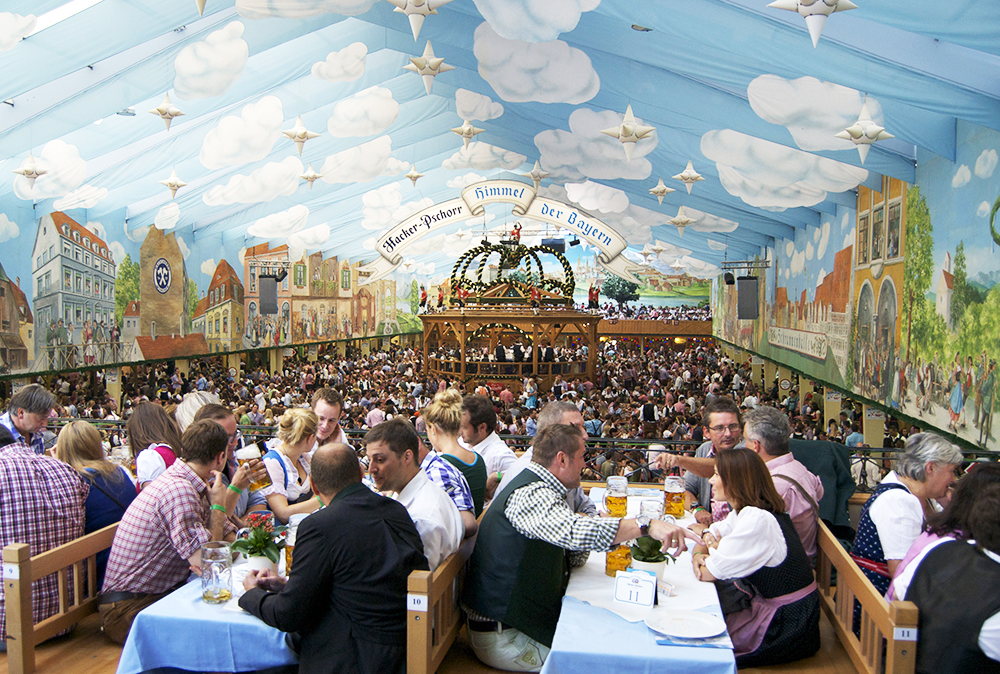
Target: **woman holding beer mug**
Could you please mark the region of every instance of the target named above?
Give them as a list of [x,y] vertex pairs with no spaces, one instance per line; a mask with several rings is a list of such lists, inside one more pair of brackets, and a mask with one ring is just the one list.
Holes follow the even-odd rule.
[[715,581],[739,668],[766,666],[797,660],[811,655],[819,649],[819,597],[810,562],[763,461],[754,451],[744,448],[720,450],[716,456],[716,472],[710,480],[715,498],[727,501],[733,509],[725,519],[713,524],[702,533],[706,545],[697,545],[691,555],[695,574],[702,581]]
[[310,453],[315,444],[318,422],[316,415],[309,409],[293,408],[285,412],[278,421],[277,447],[264,454],[263,460],[272,484],[260,490],[271,510],[282,524],[287,524],[291,515],[299,513],[311,513],[322,505],[312,494],[309,481]]

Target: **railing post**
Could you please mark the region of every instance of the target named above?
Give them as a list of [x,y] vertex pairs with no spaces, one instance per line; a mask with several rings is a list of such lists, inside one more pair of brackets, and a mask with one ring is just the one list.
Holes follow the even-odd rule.
[[913,602],[899,601],[892,601],[889,607],[889,615],[894,627],[894,632],[888,642],[887,651],[886,672],[890,674],[912,674],[915,670],[915,666],[918,632],[918,622],[919,610]]
[[8,670],[10,674],[32,674],[35,668],[33,618],[31,590],[31,564],[30,545],[22,543],[16,543],[3,547],[3,579],[6,611],[7,655]]

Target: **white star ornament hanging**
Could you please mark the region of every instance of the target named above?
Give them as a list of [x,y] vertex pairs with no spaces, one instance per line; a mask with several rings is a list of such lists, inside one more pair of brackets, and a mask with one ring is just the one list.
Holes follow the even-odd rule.
[[415,187],[417,180],[425,175],[420,173],[416,170],[415,165],[411,164],[411,170],[403,176],[410,179],[414,187]]
[[29,189],[33,189],[34,184],[36,179],[47,173],[47,170],[43,169],[30,152],[18,169],[11,170],[13,173],[21,175],[27,179],[29,184]]
[[662,205],[664,197],[669,193],[676,191],[674,189],[667,187],[664,183],[662,178],[659,178],[658,184],[649,190],[650,194],[657,197],[660,205]]
[[855,9],[859,7],[849,0],[776,0],[766,6],[773,8],[797,12],[805,19],[815,49],[821,36],[822,30],[829,15],[835,12]]
[[163,102],[155,108],[149,110],[148,112],[156,115],[163,119],[167,130],[169,131],[171,123],[174,118],[185,114],[175,106],[172,103],[169,97],[169,94],[165,94]]
[[549,174],[541,169],[538,159],[536,160],[533,169],[528,173],[522,175],[529,178],[533,181],[535,190],[537,193],[541,180],[547,178]]
[[622,122],[616,127],[599,131],[604,134],[617,139],[622,144],[628,161],[631,161],[632,156],[635,145],[638,141],[650,135],[656,128],[636,123],[631,106],[629,103]]
[[430,15],[434,15],[438,14],[437,9],[452,0],[387,0],[395,6],[394,12],[403,13],[408,17],[414,39],[416,42],[425,18]]
[[877,141],[895,137],[871,120],[871,116],[866,103],[865,103],[857,121],[853,124],[835,135],[838,138],[852,141],[856,146],[860,156],[863,165],[871,145]]
[[685,169],[680,173],[673,176],[672,178],[683,182],[687,189],[688,194],[690,194],[694,183],[699,181],[703,181],[705,179],[693,168],[693,164],[690,159]]
[[420,75],[423,80],[426,92],[429,96],[434,79],[438,74],[456,69],[455,67],[444,63],[444,59],[435,56],[430,40],[427,42],[421,57],[409,57],[410,63],[404,66],[404,68]]
[[469,120],[464,120],[462,125],[460,127],[452,128],[451,131],[459,136],[463,139],[464,147],[467,148],[473,137],[484,131],[485,129],[474,127]]
[[299,176],[303,180],[307,181],[309,183],[310,189],[312,189],[314,182],[319,179],[322,178],[322,174],[316,173],[310,163],[307,171]]
[[697,220],[689,217],[686,214],[683,206],[679,206],[677,215],[667,221],[671,224],[673,224],[677,227],[679,236],[683,237],[683,232],[686,227]]
[[172,199],[175,198],[176,193],[180,188],[185,186],[187,183],[179,179],[176,173],[176,169],[172,169],[171,175],[168,179],[157,181],[161,184],[165,186],[170,190]]
[[298,154],[301,158],[303,146],[306,141],[320,136],[321,134],[310,131],[304,126],[301,116],[298,116],[295,126],[291,129],[282,131],[282,134],[293,141],[296,145],[298,150]]

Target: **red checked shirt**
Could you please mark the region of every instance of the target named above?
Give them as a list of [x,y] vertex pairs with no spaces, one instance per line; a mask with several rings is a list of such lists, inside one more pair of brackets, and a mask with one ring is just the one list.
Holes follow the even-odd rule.
[[[85,504],[89,488],[76,471],[66,464],[53,458],[35,454],[31,448],[18,441],[0,449],[0,547],[15,543],[29,543],[32,557],[84,535]],[[32,589],[33,622],[37,623],[58,612],[58,593],[57,575],[53,574],[34,583]],[[0,638],[6,639],[5,598],[0,587]]]
[[[208,528],[211,511],[207,485],[184,461],[177,461],[141,492],[129,507],[121,521],[112,545],[102,592],[164,593],[185,582],[190,572],[188,559],[212,538]],[[226,520],[223,534],[235,533],[235,527]]]

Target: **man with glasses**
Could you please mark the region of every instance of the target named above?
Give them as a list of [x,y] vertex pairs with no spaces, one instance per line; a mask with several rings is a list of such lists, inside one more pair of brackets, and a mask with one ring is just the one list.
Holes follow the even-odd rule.
[[709,439],[697,449],[694,457],[665,453],[655,457],[656,467],[666,469],[678,467],[687,471],[685,478],[686,497],[684,506],[695,509],[695,517],[699,524],[707,525],[725,518],[731,509],[727,502],[712,502],[712,489],[709,481],[715,470],[715,456],[718,451],[745,446],[742,442],[739,409],[731,397],[715,396],[705,404],[702,418],[705,434]]

